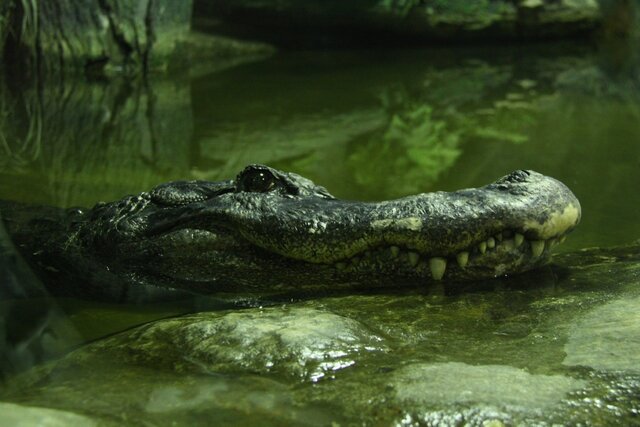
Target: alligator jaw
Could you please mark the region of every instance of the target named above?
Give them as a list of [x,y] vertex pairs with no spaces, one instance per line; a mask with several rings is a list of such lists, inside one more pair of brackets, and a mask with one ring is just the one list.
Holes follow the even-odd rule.
[[[545,263],[550,259],[551,248],[563,242],[579,221],[581,216],[580,203],[560,182],[544,177],[560,190],[557,195],[556,204],[545,205],[536,216],[533,209],[528,217],[525,212],[521,217],[519,228],[508,228],[493,232],[501,223],[514,224],[508,220],[508,215],[500,215],[500,222],[490,217],[483,221],[484,227],[476,225],[475,229],[457,228],[457,232],[437,234],[436,228],[424,233],[427,228],[418,217],[406,218],[395,220],[379,220],[374,222],[374,228],[397,228],[415,231],[418,238],[410,239],[406,243],[382,244],[333,263],[338,271],[343,272],[367,271],[384,264],[398,271],[412,271],[418,276],[438,281],[444,279],[476,279],[492,277],[529,270]],[[439,236],[441,241],[446,239],[446,244],[429,241],[429,236]],[[458,194],[452,193],[451,197],[454,201]],[[468,225],[473,226],[471,218]],[[464,236],[456,239],[457,234]],[[435,223],[444,223],[442,219]],[[470,240],[468,236],[477,236]],[[443,197],[451,196],[445,193]],[[421,242],[421,237],[427,237]]]
[[[226,195],[231,199],[224,204],[236,206],[232,210],[222,213],[216,205],[210,207],[211,216],[224,215],[224,223],[230,224],[244,239],[261,248],[285,257],[313,263],[333,264],[345,262],[381,248],[405,248],[407,253],[416,252],[422,260],[436,258],[464,261],[466,251],[469,255],[468,263],[476,261],[475,254],[491,250],[495,244],[505,238],[514,240],[514,246],[520,247],[526,237],[533,260],[544,254],[544,246],[537,242],[560,238],[572,230],[580,220],[580,204],[568,188],[555,179],[530,171],[517,171],[487,186],[448,193],[441,192],[416,195],[397,200],[377,203],[348,202],[337,200],[303,200],[282,199],[266,195],[245,205],[245,194]],[[436,260],[432,262],[436,270],[435,276],[439,276],[438,269],[442,263]]]
[[487,186],[448,193],[440,192],[416,195],[397,200],[377,203],[348,202],[334,199],[290,198],[271,193],[227,193],[197,207],[188,215],[181,217],[178,228],[171,231],[173,242],[182,241],[186,250],[174,245],[172,251],[188,250],[196,259],[200,251],[215,250],[217,255],[238,251],[238,245],[256,249],[255,256],[235,263],[250,263],[266,270],[274,263],[283,266],[296,266],[311,272],[330,270],[339,281],[367,281],[377,277],[415,279],[424,281],[439,280],[470,280],[487,278],[530,270],[548,261],[551,247],[561,242],[580,220],[580,204],[572,193],[559,181],[531,171],[518,171]]
[[529,240],[521,233],[508,230],[497,234],[451,256],[440,256],[421,253],[406,246],[382,246],[332,264],[338,274],[350,275],[375,271],[376,266],[385,265],[387,269],[392,269],[405,276],[420,277],[427,281],[478,279],[496,277],[528,270],[545,263],[549,260],[552,248],[566,240],[566,232],[545,240]]

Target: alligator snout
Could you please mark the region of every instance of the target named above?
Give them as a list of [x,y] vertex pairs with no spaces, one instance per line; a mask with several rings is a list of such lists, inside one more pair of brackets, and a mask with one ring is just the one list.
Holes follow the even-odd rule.
[[[83,231],[95,241],[109,240],[106,252],[126,254],[126,263],[154,272],[156,276],[197,283],[198,290],[209,282],[217,287],[241,283],[257,286],[272,284],[280,286],[294,278],[323,286],[327,283],[394,283],[398,281],[477,280],[526,271],[546,263],[554,246],[562,242],[580,221],[581,207],[575,195],[560,181],[530,170],[515,171],[485,186],[449,192],[424,193],[398,199],[373,203],[336,199],[324,188],[301,176],[276,170],[262,165],[249,165],[233,180],[214,182],[191,181],[165,184],[128,201],[96,207]],[[101,229],[101,224],[111,227],[109,234]]]

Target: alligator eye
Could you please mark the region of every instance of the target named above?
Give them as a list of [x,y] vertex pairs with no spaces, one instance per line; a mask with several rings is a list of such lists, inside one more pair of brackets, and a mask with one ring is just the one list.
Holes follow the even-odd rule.
[[508,175],[501,178],[495,182],[495,187],[501,190],[510,190],[513,186],[510,184],[515,184],[525,182],[527,181],[530,175],[529,171],[523,170],[518,170],[513,172]]
[[276,178],[272,173],[267,170],[249,170],[244,173],[239,180],[239,188],[241,191],[258,192],[267,192],[273,189],[276,184]]
[[509,182],[514,183],[522,182],[526,182],[530,174],[528,171],[524,170],[516,170],[510,174],[505,177],[504,179]]

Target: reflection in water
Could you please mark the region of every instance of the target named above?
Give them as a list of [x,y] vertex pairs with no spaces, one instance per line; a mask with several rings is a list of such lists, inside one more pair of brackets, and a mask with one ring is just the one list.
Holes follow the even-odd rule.
[[99,200],[116,198],[131,190],[131,184],[152,186],[160,181],[182,175],[188,167],[192,121],[187,86],[180,82],[131,82],[118,80],[107,84],[103,82],[63,81],[44,86],[36,85],[16,90],[6,81],[0,96],[3,113],[0,149],[4,155],[0,158],[0,192],[3,198],[61,206],[90,205]]
[[446,121],[433,119],[432,108],[426,104],[411,105],[407,103],[404,111],[392,115],[387,127],[380,136],[368,138],[360,144],[354,144],[348,162],[350,169],[354,171],[355,180],[362,187],[376,189],[377,197],[388,198],[398,193],[405,194],[419,193],[423,188],[434,186],[442,172],[451,168],[459,156],[459,133],[448,130]]
[[[564,180],[581,199],[585,213],[582,225],[563,249],[626,243],[640,232],[640,224],[629,216],[633,213],[631,200],[639,197],[632,187],[640,179],[639,146],[630,142],[639,138],[640,79],[637,65],[628,65],[621,75],[602,65],[603,58],[591,50],[569,45],[567,50],[551,51],[440,52],[418,51],[398,53],[391,59],[386,53],[336,54],[327,57],[302,53],[285,55],[263,63],[194,81],[195,140],[200,152],[197,176],[219,179],[235,175],[237,167],[248,162],[267,162],[274,166],[299,172],[325,186],[340,198],[367,200],[398,197],[419,191],[450,190],[483,185],[515,169],[530,168]],[[392,131],[400,127],[399,119],[409,124],[401,134]],[[616,212],[615,224],[611,223],[610,212]],[[611,185],[610,178],[626,177]],[[429,163],[434,158],[447,161],[436,164]]]

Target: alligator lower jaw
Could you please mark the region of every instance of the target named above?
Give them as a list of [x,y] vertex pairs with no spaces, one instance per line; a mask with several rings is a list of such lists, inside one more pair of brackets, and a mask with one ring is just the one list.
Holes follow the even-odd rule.
[[525,271],[544,263],[549,257],[551,248],[563,242],[567,233],[560,234],[546,240],[529,240],[522,233],[507,231],[495,235],[453,255],[447,256],[421,253],[409,247],[403,246],[380,246],[332,264],[338,274],[353,274],[370,272],[383,265],[386,270],[391,269],[403,275],[423,277],[437,281],[451,279],[481,279]]
[[[173,261],[180,265],[192,265],[199,260],[210,266],[212,253],[220,257],[215,267],[208,270],[202,277],[218,277],[224,269],[235,269],[242,265],[256,269],[252,271],[270,271],[269,275],[278,275],[273,269],[276,265],[288,274],[307,274],[305,281],[314,275],[328,282],[333,280],[346,283],[365,283],[369,285],[381,280],[392,286],[396,280],[421,283],[440,280],[453,281],[481,280],[530,270],[545,263],[549,258],[551,248],[565,240],[566,232],[545,240],[533,240],[526,238],[523,233],[508,231],[497,234],[458,252],[444,255],[421,253],[408,245],[395,245],[377,246],[348,258],[331,263],[315,263],[287,257],[260,248],[234,234],[224,230],[212,231],[201,229],[179,229],[155,238],[155,244],[165,249],[154,265]],[[175,274],[176,266],[169,266],[169,273]]]

